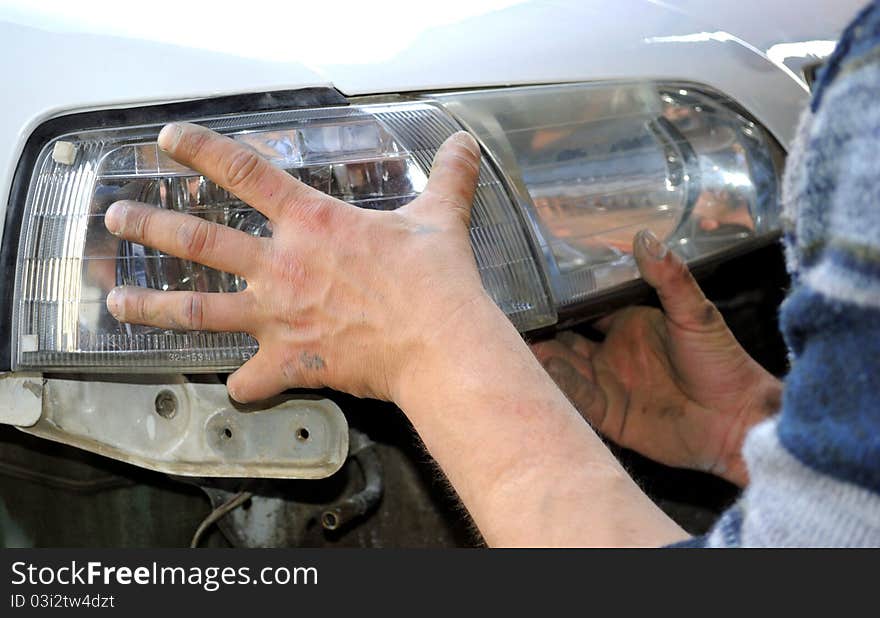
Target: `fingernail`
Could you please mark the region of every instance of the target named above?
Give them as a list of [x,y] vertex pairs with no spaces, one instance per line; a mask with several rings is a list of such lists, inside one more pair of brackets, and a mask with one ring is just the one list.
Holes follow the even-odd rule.
[[241,403],[241,401],[234,386],[227,382],[227,390],[229,398],[234,401]]
[[480,154],[479,146],[473,136],[468,131],[459,131],[452,136],[453,141],[463,146],[476,155]]
[[638,240],[648,255],[652,258],[659,261],[665,258],[668,252],[668,248],[649,230],[642,230],[639,234]]
[[183,131],[183,127],[177,123],[170,123],[163,127],[158,136],[157,142],[160,149],[167,152],[172,152],[176,147],[179,141]]
[[123,291],[118,287],[114,287],[108,294],[106,300],[106,305],[112,316],[118,320],[121,314],[122,300]]
[[119,202],[116,202],[109,207],[105,214],[105,227],[113,234],[118,236],[122,233],[123,225],[127,204],[124,200]]

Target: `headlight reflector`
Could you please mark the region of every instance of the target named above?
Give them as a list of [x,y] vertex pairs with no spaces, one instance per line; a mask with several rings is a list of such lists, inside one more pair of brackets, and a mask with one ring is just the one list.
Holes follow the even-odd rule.
[[[233,292],[246,286],[246,281],[115,237],[104,227],[104,213],[115,200],[132,199],[191,214],[260,235],[272,233],[261,214],[202,176],[170,159],[155,146],[160,125],[82,132],[63,135],[46,144],[38,158],[25,207],[14,300],[14,344],[16,367],[64,370],[87,367],[110,369],[213,371],[233,369],[256,352],[257,343],[245,333],[174,332],[140,325],[120,324],[106,311],[106,295],[115,285],[126,284],[166,290]],[[206,119],[203,124],[243,142],[302,181],[336,197],[365,208],[392,210],[415,198],[424,187],[433,156],[442,141],[460,128],[440,107],[420,102],[271,112]],[[539,268],[517,215],[510,207],[505,188],[488,164],[483,164],[472,217],[472,243],[484,286],[519,328],[526,330],[552,323],[555,315],[544,290]]]

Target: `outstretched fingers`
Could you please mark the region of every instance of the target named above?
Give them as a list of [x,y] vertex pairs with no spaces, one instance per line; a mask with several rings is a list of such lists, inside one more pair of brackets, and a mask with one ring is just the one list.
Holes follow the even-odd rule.
[[240,275],[245,277],[258,271],[265,245],[263,241],[240,231],[195,216],[168,210],[133,201],[119,201],[110,206],[105,216],[105,225],[110,232],[125,239],[157,249],[169,254],[226,272]]
[[203,174],[238,197],[273,221],[278,222],[300,209],[310,213],[318,207],[330,207],[332,202],[325,194],[299,181],[269,162],[247,146],[204,127],[188,123],[175,123],[164,126],[157,139],[159,147],[177,161]]
[[254,311],[249,294],[245,292],[233,293],[207,293],[183,291],[161,291],[131,286],[113,288],[108,295],[106,303],[109,311],[119,322],[147,325],[173,330],[190,331],[247,332],[254,324]]

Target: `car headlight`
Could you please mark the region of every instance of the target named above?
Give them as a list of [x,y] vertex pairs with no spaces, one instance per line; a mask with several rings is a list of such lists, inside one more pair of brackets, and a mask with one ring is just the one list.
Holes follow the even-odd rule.
[[[647,227],[690,261],[715,256],[748,240],[777,231],[778,148],[762,128],[732,104],[704,89],[643,83],[514,88],[420,96],[412,100],[240,113],[191,115],[187,118],[238,139],[307,184],[361,207],[389,210],[413,200],[423,190],[433,155],[444,139],[465,125],[479,138],[486,150],[472,216],[471,239],[477,263],[486,290],[522,332],[553,325],[559,311],[583,306],[598,294],[638,277],[630,252],[634,232]],[[102,218],[109,205],[120,199],[133,199],[192,214],[258,235],[272,234],[264,217],[206,178],[166,157],[155,144],[163,122],[180,119],[173,109],[149,122],[114,122],[112,114],[99,126],[74,127],[45,139],[32,165],[24,203],[11,205],[21,220],[12,303],[11,365],[13,369],[61,370],[218,371],[233,369],[255,353],[257,342],[243,333],[176,332],[116,322],[104,306],[108,291],[119,284],[174,290],[230,292],[244,288],[246,281],[117,238],[106,231]]]
[[476,133],[495,158],[526,221],[542,258],[555,309],[571,314],[587,311],[592,300],[640,277],[632,255],[632,239],[639,230],[647,228],[690,263],[717,257],[750,241],[773,238],[778,230],[778,183],[783,152],[765,130],[730,101],[706,88],[673,84],[639,83],[547,86],[446,94],[435,97]]

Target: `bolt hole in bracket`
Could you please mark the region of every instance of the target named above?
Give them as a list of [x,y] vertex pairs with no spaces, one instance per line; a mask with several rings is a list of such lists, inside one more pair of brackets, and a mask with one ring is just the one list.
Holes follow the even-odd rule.
[[[234,479],[188,479],[206,493],[215,509],[205,521],[215,521],[225,537],[234,547],[286,547],[309,546],[316,542],[317,529],[328,535],[325,539],[337,539],[362,523],[376,511],[383,497],[384,483],[382,463],[376,444],[365,433],[350,428],[348,461],[342,474],[316,494],[311,494],[301,486],[268,480]],[[327,490],[335,492],[332,503],[323,504],[328,495]],[[354,477],[354,491],[348,490],[350,474]],[[237,508],[226,508],[247,496]],[[216,518],[217,513],[224,513],[222,517]]]
[[41,384],[41,414],[38,419],[28,418],[29,423],[0,420],[18,425],[21,430],[36,436],[70,445],[148,469],[179,476],[255,478],[318,479],[333,475],[344,463],[348,453],[348,424],[340,408],[330,400],[306,395],[280,396],[257,405],[240,406],[229,400],[224,384],[188,382],[183,376],[90,376],[86,379],[48,377],[34,383]]

